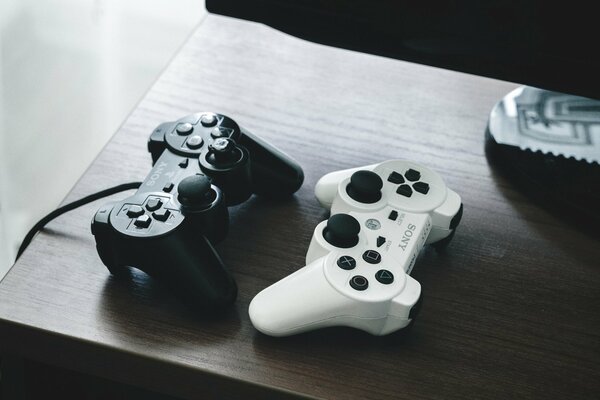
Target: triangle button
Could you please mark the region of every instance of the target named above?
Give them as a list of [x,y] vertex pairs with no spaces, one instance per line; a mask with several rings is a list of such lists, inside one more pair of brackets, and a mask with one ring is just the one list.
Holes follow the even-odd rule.
[[378,271],[375,275],[377,281],[383,284],[390,284],[394,281],[394,277],[392,273],[387,270],[383,269]]

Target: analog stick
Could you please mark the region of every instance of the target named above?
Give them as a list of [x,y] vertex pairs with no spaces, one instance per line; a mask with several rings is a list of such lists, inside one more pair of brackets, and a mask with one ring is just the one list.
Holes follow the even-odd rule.
[[330,217],[323,232],[324,239],[330,244],[336,247],[343,248],[348,248],[353,247],[358,243],[359,239],[358,235],[360,231],[360,224],[355,218],[347,214],[335,214]]
[[361,203],[368,203],[366,204],[374,203],[380,200],[382,196],[381,190],[383,186],[383,181],[377,174],[371,171],[361,170],[352,174],[350,181],[346,188],[347,194],[354,200]]
[[207,160],[212,164],[218,166],[224,166],[234,164],[240,159],[241,154],[236,145],[234,141],[228,138],[216,138],[213,143],[209,145],[209,152],[207,156]]
[[197,174],[192,176],[187,177],[180,182],[177,189],[179,202],[184,206],[197,208],[210,205],[216,197],[216,192],[212,190],[210,180],[204,175]]

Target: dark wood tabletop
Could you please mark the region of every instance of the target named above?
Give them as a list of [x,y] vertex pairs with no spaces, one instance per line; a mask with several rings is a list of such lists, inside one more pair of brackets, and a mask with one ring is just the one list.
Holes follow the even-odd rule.
[[[294,157],[304,168],[306,180],[296,196],[280,201],[255,197],[231,210],[230,234],[217,248],[239,284],[239,298],[232,309],[217,320],[205,320],[181,304],[157,282],[134,270],[130,280],[113,279],[98,257],[90,230],[91,218],[104,199],[73,211],[48,224],[0,284],[0,351],[185,398],[223,398],[240,396],[248,398],[303,397],[358,399],[463,399],[467,398],[584,399],[600,398],[600,242],[534,204],[489,166],[483,153],[484,133],[489,110],[514,84],[311,44],[260,25],[211,15],[207,17],[66,198],[66,202],[123,182],[143,180],[152,166],[146,143],[152,129],[161,122],[173,120],[193,112],[212,110],[224,113]],[[255,331],[247,315],[248,302],[262,289],[304,266],[304,259],[315,225],[328,216],[314,198],[314,184],[327,172],[398,158],[412,160],[434,168],[463,199],[464,215],[453,242],[443,254],[429,247],[422,251],[412,274],[422,285],[424,304],[410,334],[375,337],[347,328],[326,329],[287,338],[271,338]],[[51,166],[58,172],[69,164]]]

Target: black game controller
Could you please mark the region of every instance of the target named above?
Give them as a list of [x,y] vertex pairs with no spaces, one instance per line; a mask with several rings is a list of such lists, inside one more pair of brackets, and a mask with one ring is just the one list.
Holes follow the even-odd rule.
[[241,203],[253,193],[278,197],[294,193],[303,183],[303,171],[297,163],[280,151],[242,128],[232,119],[220,114],[210,113],[200,113],[187,116],[177,121],[161,124],[153,131],[148,144],[155,165],[136,193],[127,199],[102,206],[93,217],[92,228],[100,258],[112,274],[118,275],[129,266],[133,266],[162,281],[185,302],[201,312],[215,313],[232,303],[236,299],[237,290],[235,282],[212,245],[224,239],[228,231],[228,206]]

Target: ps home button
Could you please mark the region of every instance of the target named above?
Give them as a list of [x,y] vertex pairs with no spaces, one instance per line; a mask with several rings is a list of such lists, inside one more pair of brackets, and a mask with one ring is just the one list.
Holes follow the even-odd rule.
[[383,269],[376,272],[375,276],[377,280],[377,281],[383,284],[390,284],[394,281],[394,277],[392,273],[387,270]]

